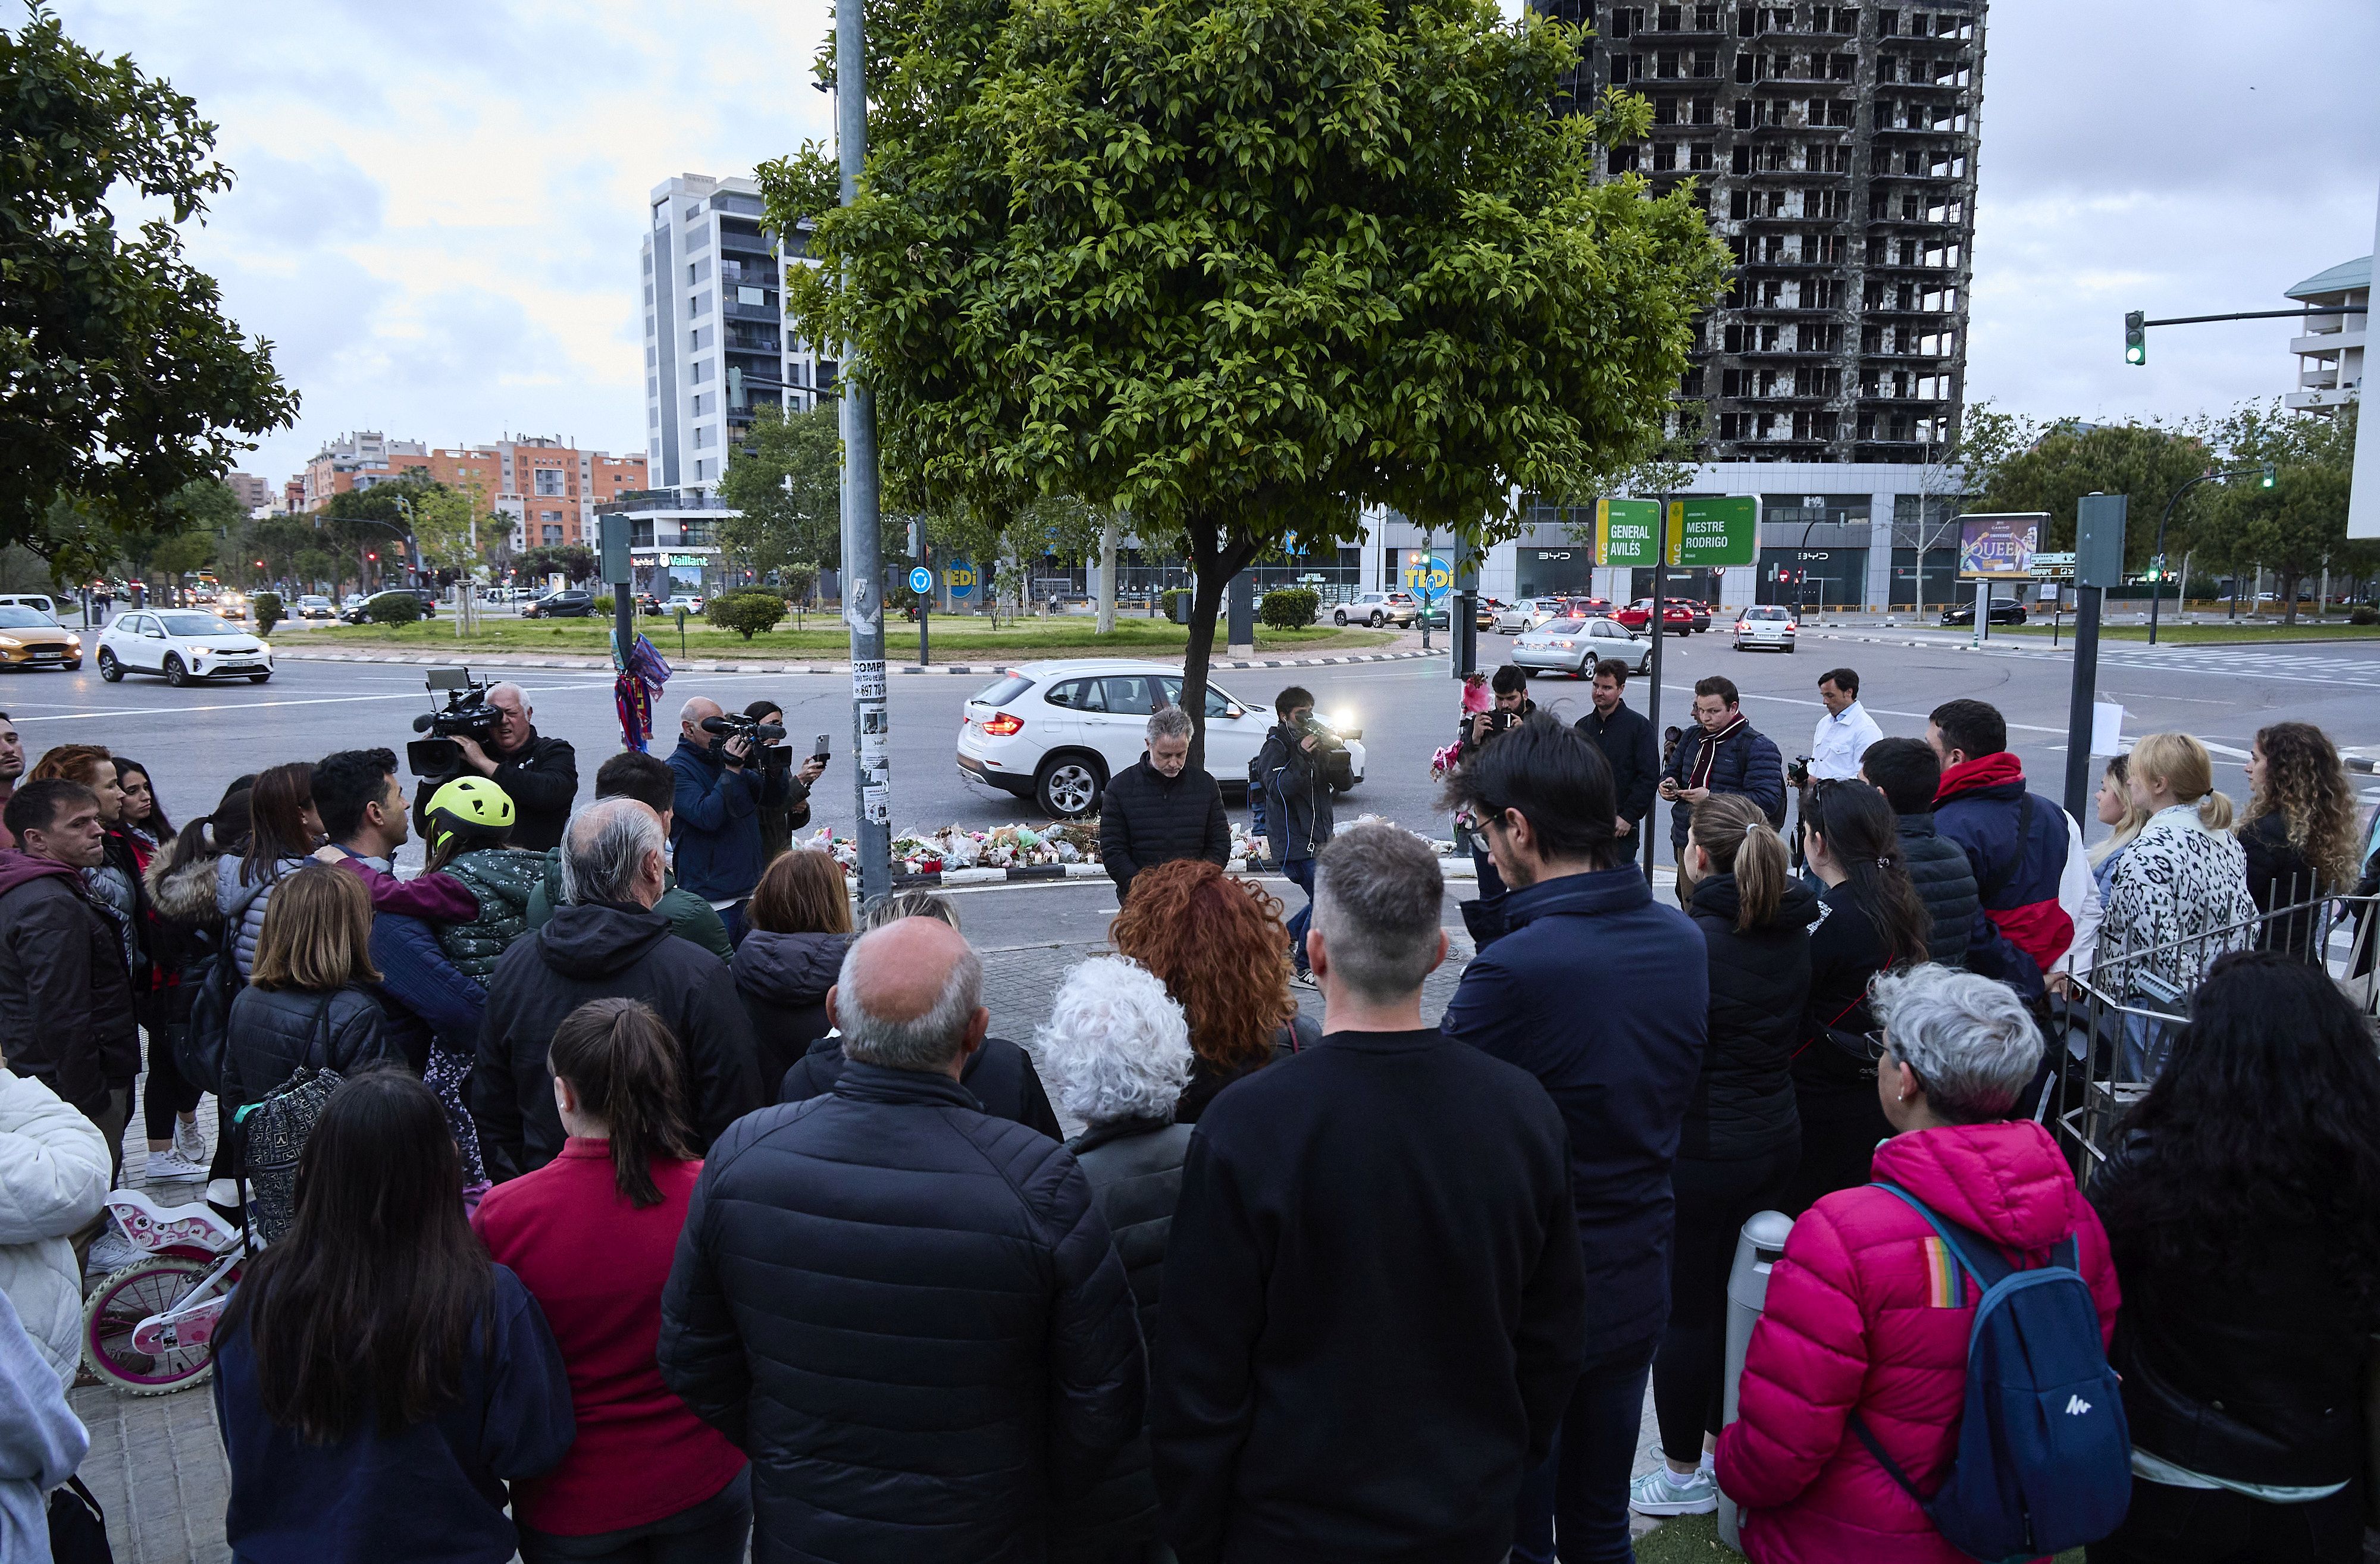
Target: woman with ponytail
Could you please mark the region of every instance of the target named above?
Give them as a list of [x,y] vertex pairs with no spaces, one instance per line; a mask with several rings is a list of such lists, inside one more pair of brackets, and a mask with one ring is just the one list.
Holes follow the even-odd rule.
[[1785,845],[1757,805],[1742,794],[1715,794],[1694,805],[1680,868],[1686,909],[1706,942],[1710,991],[1706,1046],[1670,1171],[1676,1224],[1670,1254],[1670,1315],[1652,1366],[1653,1392],[1665,1462],[1632,1485],[1632,1508],[1650,1517],[1710,1512],[1718,1492],[1708,1461],[1720,1423],[1726,1283],[1740,1228],[1754,1213],[1778,1205],[1799,1160],[1800,1132],[1790,1067],[1812,980],[1809,925],[1817,913],[1816,895],[1791,875]]
[[1826,1194],[1868,1182],[1874,1150],[1894,1133],[1877,1100],[1877,1060],[1865,1037],[1876,1026],[1868,1008],[1869,985],[1877,973],[1927,962],[1931,917],[1904,865],[1891,802],[1866,782],[1822,782],[1811,790],[1803,818],[1809,867],[1824,887],[1811,933],[1812,988],[1791,1071],[1802,1126],[1801,1162],[1781,1208],[1797,1216]]
[[661,1301],[701,1162],[692,1153],[677,1043],[654,1012],[639,1000],[611,997],[584,1003],[556,1027],[547,1060],[566,1144],[552,1162],[488,1192],[472,1220],[492,1257],[514,1271],[544,1309],[568,1372],[578,1437],[565,1460],[542,1476],[512,1488],[526,1564],[562,1560],[657,1558],[735,1564],[744,1558],[752,1518],[744,1456],[664,1387],[656,1363]]

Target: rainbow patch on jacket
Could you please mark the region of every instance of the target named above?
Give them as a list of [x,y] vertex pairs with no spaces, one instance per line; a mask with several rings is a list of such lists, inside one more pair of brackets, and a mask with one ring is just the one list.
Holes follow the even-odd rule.
[[1959,1308],[1964,1306],[1963,1290],[1958,1267],[1942,1239],[1937,1236],[1925,1238],[1931,1307],[1939,1308]]

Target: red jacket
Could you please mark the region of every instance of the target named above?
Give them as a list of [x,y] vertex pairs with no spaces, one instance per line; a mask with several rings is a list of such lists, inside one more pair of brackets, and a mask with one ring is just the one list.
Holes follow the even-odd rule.
[[[1716,1458],[1719,1485],[1743,1508],[1742,1546],[1755,1564],[1970,1564],[1863,1447],[1847,1421],[1854,1409],[1922,1493],[1937,1491],[1955,1453],[1963,1402],[1969,1335],[1979,1293],[1962,1276],[1954,1296],[1937,1239],[1921,1216],[1890,1194],[1863,1186],[1826,1195],[1796,1223],[1768,1284],[1766,1312],[1753,1335],[1742,1380],[1739,1419],[1721,1433]],[[1876,1152],[1874,1177],[1899,1184],[1942,1215],[1991,1237],[2032,1264],[2069,1231],[2079,1232],[2079,1267],[2096,1301],[2104,1341],[2113,1329],[2119,1292],[2106,1235],[2046,1131],[2031,1121],[1928,1129],[1894,1137]]]
[[513,1485],[516,1513],[528,1526],[554,1534],[585,1535],[647,1524],[677,1513],[717,1495],[746,1464],[744,1456],[664,1386],[657,1364],[660,1304],[701,1161],[655,1160],[650,1171],[663,1196],[659,1205],[637,1210],[617,1191],[607,1142],[572,1137],[552,1162],[489,1191],[472,1221],[494,1258],[516,1272],[543,1310],[567,1369],[577,1433],[567,1455],[551,1473]]

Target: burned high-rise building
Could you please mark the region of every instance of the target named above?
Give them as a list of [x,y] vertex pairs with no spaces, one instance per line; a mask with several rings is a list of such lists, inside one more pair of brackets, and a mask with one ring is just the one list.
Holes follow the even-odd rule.
[[1958,426],[1963,397],[1985,0],[1931,0],[1924,5],[1611,4],[1607,0],[1530,0],[1544,14],[1596,29],[1567,100],[1583,113],[1610,86],[1644,94],[1655,108],[1649,140],[1608,151],[1606,173],[1641,172],[1661,191],[1691,179],[1736,261],[1728,294],[1704,319],[1681,399],[1701,406],[1705,462],[1924,463],[1940,460]]

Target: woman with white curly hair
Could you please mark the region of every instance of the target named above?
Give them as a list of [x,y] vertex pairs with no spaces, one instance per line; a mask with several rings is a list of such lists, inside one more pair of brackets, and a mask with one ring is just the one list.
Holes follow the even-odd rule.
[[[1064,1115],[1087,1126],[1067,1144],[1088,1180],[1127,1274],[1145,1340],[1156,1340],[1160,1280],[1193,1126],[1173,1122],[1174,1108],[1189,1079],[1193,1060],[1184,1012],[1158,978],[1131,960],[1102,955],[1073,968],[1056,995],[1050,1018],[1038,1032],[1034,1051]],[[1048,1557],[1055,1564],[1134,1564],[1159,1557],[1157,1503],[1145,1430],[1115,1458],[1104,1478],[1053,1517]]]

